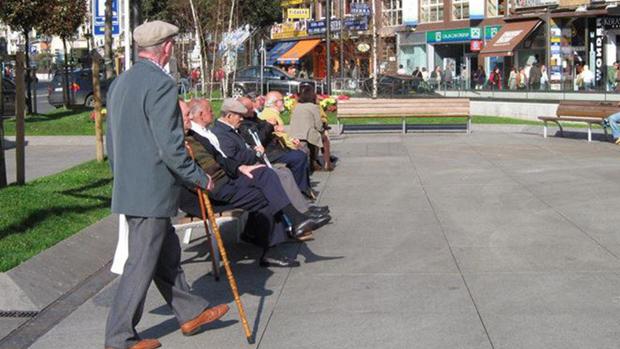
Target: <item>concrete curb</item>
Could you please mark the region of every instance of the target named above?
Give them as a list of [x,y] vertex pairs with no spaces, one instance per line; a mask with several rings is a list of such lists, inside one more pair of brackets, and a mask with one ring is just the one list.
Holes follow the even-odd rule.
[[46,250],[7,272],[0,275],[0,287],[3,291],[3,299],[0,303],[0,310],[15,310],[19,311],[34,310],[40,311],[71,290],[87,278],[99,270],[112,259],[116,243],[118,221],[115,215],[110,215],[69,238]]

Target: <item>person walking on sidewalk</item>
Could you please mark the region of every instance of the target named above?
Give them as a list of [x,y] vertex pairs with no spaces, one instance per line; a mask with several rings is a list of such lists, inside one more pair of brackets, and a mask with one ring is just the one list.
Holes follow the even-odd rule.
[[185,149],[181,115],[178,104],[176,83],[164,69],[173,53],[174,38],[180,30],[175,26],[158,20],[139,25],[132,34],[139,49],[139,61],[130,69],[115,79],[108,93],[108,117],[106,139],[107,151],[114,178],[112,200],[112,213],[126,215],[129,228],[128,255],[117,290],[109,311],[105,333],[105,348],[126,349],[153,349],[162,346],[156,339],[141,339],[135,328],[141,317],[148,288],[153,280],[167,304],[172,308],[184,335],[192,335],[200,331],[202,325],[217,320],[229,310],[226,304],[208,308],[208,302],[201,297],[192,294],[180,264],[181,253],[179,240],[171,224],[171,218],[177,214],[181,183],[208,190],[212,189],[212,181],[188,156]]

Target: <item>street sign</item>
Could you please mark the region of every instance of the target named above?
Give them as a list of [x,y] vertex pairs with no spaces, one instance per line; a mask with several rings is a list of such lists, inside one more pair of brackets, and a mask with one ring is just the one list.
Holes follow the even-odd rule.
[[[105,33],[105,0],[92,0],[93,9],[92,7],[93,17],[93,32],[95,36],[103,36]],[[112,35],[119,35],[120,31],[119,22],[118,7],[119,9],[118,2],[120,0],[112,0]]]
[[355,16],[370,16],[372,11],[369,5],[370,4],[362,3],[351,3],[351,14]]

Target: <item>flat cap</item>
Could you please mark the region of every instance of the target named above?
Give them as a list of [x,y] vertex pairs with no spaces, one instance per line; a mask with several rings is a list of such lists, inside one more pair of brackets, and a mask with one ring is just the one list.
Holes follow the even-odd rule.
[[147,22],[140,25],[133,30],[133,40],[141,47],[151,47],[163,43],[165,40],[178,34],[179,28],[176,26],[169,23],[157,20],[158,21]]
[[221,108],[221,111],[225,113],[235,113],[243,115],[247,113],[247,108],[240,102],[235,99],[232,98],[228,98],[223,101],[223,104]]

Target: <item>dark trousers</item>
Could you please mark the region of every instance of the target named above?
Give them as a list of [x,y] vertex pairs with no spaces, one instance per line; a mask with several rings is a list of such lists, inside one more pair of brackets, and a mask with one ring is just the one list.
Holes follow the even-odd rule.
[[180,325],[199,315],[209,305],[206,300],[190,293],[190,288],[186,281],[185,276],[180,264],[181,251],[179,240],[172,226],[169,218],[151,218],[127,216],[129,228],[129,254],[114,299],[110,308],[106,325],[105,342],[106,347],[121,349],[129,348],[140,340],[135,328],[141,317],[148,288],[153,280],[166,302],[172,309]]
[[271,162],[278,163],[284,163],[290,169],[294,176],[297,184],[299,188],[302,192],[306,192],[310,188],[309,175],[309,165],[308,156],[303,152],[299,150],[289,150],[291,151],[284,152],[270,159]]
[[[279,178],[275,172],[265,167],[257,169],[252,172],[254,178],[251,179],[241,174],[239,178],[231,179],[215,191],[208,194],[214,206],[228,206],[245,210],[249,212],[249,217],[246,226],[245,233],[256,244],[265,248],[276,245],[287,240],[286,227],[282,219],[280,211],[290,202],[280,183]],[[190,214],[197,217],[201,216],[196,194],[184,189],[181,195],[181,209]]]

